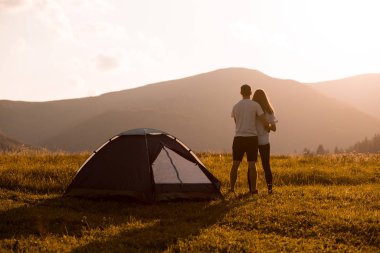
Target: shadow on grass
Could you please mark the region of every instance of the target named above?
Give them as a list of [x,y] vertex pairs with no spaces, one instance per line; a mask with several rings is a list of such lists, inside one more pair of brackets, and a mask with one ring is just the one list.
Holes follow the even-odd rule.
[[148,205],[135,202],[129,202],[117,200],[93,200],[70,198],[54,198],[29,204],[0,213],[0,239],[19,239],[33,236],[43,238],[49,236],[57,237],[72,236],[83,239],[82,246],[75,248],[73,252],[120,251],[127,249],[131,249],[147,251],[163,250],[176,243],[180,240],[199,235],[203,229],[206,229],[221,220],[229,212],[253,199],[243,196],[229,200],[199,201],[189,201],[158,203],[153,205]]

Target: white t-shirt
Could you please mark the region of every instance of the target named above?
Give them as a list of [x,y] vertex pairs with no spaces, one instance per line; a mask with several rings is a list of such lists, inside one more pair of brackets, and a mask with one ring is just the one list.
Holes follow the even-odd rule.
[[[256,126],[258,134],[258,144],[260,145],[264,145],[269,144],[269,132],[266,131],[264,127],[262,123],[262,122],[257,119],[256,124]],[[265,112],[264,116],[270,124],[274,124],[277,123],[277,119],[275,118],[274,114],[270,114],[266,112]]]
[[256,123],[256,116],[262,115],[264,113],[260,105],[254,101],[250,99],[243,99],[234,105],[231,115],[231,117],[235,118],[236,122],[235,136],[257,136]]

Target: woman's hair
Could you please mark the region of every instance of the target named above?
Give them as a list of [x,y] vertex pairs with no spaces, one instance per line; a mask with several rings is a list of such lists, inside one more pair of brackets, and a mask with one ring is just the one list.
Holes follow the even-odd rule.
[[264,111],[270,114],[273,114],[274,112],[273,108],[268,99],[265,93],[262,89],[257,89],[259,90],[256,90],[253,96],[252,100],[256,102],[261,106]]

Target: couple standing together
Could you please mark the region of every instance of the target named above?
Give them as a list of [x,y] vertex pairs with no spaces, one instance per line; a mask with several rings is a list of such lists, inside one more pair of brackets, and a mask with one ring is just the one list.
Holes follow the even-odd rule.
[[234,105],[231,116],[235,121],[235,136],[233,142],[233,162],[230,174],[230,192],[234,192],[235,185],[237,178],[237,174],[239,166],[245,153],[247,155],[248,167],[248,180],[249,190],[251,194],[258,194],[257,185],[257,174],[256,163],[259,151],[261,159],[269,194],[272,194],[272,174],[270,166],[270,154],[269,131],[276,131],[276,121],[273,109],[264,91],[259,89],[255,91],[255,92],[251,101],[250,97],[252,94],[251,88],[248,84],[241,85],[241,95],[244,98]]

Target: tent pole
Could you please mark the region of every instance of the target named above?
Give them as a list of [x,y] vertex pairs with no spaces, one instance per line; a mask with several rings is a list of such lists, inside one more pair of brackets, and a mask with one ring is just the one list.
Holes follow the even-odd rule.
[[149,152],[149,148],[148,144],[147,135],[145,129],[144,130],[144,134],[146,147],[147,155],[148,164],[149,168],[148,167],[151,181],[151,185],[152,189],[151,192],[151,196],[149,200],[154,203],[156,201],[155,197],[155,185],[154,181],[153,172],[150,160]]

